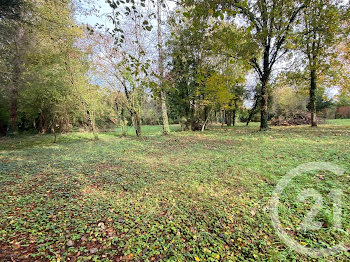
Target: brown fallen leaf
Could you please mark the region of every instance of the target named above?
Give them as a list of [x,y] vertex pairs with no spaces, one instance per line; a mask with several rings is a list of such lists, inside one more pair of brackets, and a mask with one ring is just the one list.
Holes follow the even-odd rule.
[[252,216],[255,216],[257,211],[255,210],[257,209],[252,209],[250,212]]
[[21,246],[20,242],[16,242],[13,244],[13,248],[16,250],[20,248]]

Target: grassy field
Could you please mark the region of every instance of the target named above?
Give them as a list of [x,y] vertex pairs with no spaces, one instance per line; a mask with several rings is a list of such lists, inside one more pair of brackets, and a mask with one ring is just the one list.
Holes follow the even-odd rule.
[[[350,259],[349,252],[343,252],[320,260],[292,251],[277,235],[271,223],[269,204],[276,184],[287,172],[301,164],[316,161],[330,162],[345,169],[344,176],[336,176],[327,171],[305,173],[292,180],[283,193],[279,210],[281,223],[291,237],[303,246],[311,248],[330,247],[341,242],[350,248],[350,200],[349,196],[350,174],[350,120],[333,120],[317,128],[303,127],[274,127],[268,132],[260,133],[256,124],[248,128],[242,125],[234,128],[214,128],[203,133],[185,132],[174,132],[168,137],[161,136],[161,127],[144,127],[144,137],[138,138],[133,136],[121,137],[119,131],[100,135],[100,140],[94,142],[92,134],[74,133],[58,136],[58,144],[52,144],[52,137],[39,135],[0,139],[0,261],[150,261],[346,261]],[[298,228],[313,204],[312,199],[304,203],[296,200],[298,194],[307,188],[315,188],[323,197],[323,206],[314,220],[321,222],[322,228],[316,231],[303,231]],[[327,196],[331,189],[342,189],[342,230],[332,229],[334,222],[332,200]],[[174,126],[172,131],[179,131],[179,127]]]

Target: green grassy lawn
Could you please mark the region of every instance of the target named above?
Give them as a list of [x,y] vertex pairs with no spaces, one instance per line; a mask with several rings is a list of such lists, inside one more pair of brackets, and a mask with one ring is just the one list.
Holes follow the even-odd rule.
[[[142,129],[142,135],[147,136],[158,136],[162,135],[162,130],[163,132],[162,126],[143,126]],[[126,127],[126,135],[129,136],[136,136],[135,131],[136,130],[132,127]],[[181,131],[181,129],[180,125],[171,125],[170,128],[171,132],[177,132]],[[114,134],[115,135],[122,135],[122,129],[120,128],[116,128]]]
[[[58,136],[58,144],[52,144],[52,137],[39,135],[0,139],[0,261],[88,261],[160,261],[349,261],[350,255],[345,251],[321,260],[294,252],[277,236],[270,218],[269,202],[278,181],[290,170],[301,164],[316,161],[331,162],[345,169],[345,174],[339,177],[326,171],[309,172],[293,179],[284,192],[279,209],[281,223],[291,237],[303,246],[311,248],[331,247],[341,242],[350,247],[350,200],[349,196],[350,174],[350,120],[333,120],[315,129],[306,126],[292,127],[274,127],[265,133],[259,132],[256,123],[247,128],[242,124],[234,128],[217,128],[203,132],[174,132],[168,137],[161,136],[161,127],[144,127],[144,137],[138,138],[133,136],[121,137],[119,131],[99,135],[101,140],[93,141],[93,134],[75,133]],[[312,198],[304,203],[296,200],[298,194],[307,188],[315,188],[323,197],[323,205],[314,220],[321,222],[322,228],[316,231],[303,231],[298,228],[313,204]],[[343,190],[342,201],[342,230],[333,230],[333,206],[328,194],[334,188]],[[173,131],[179,130],[179,126],[173,126]]]

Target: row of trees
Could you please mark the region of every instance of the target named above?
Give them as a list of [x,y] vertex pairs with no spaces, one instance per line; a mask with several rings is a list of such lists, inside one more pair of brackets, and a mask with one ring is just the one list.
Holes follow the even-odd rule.
[[[336,1],[309,0],[305,1],[278,1],[274,0],[268,1],[263,0],[253,1],[195,1],[189,0],[184,2],[189,9],[188,16],[197,21],[196,28],[201,27],[200,21],[206,21],[215,20],[209,25],[204,22],[204,28],[211,30],[230,20],[230,26],[240,26],[247,34],[244,40],[249,43],[246,50],[235,47],[233,49],[238,52],[238,61],[245,60],[255,71],[258,81],[255,91],[254,105],[249,118],[259,109],[261,114],[260,125],[261,130],[268,129],[268,113],[274,85],[270,80],[276,80],[276,74],[281,73],[281,70],[275,70],[279,63],[287,63],[291,56],[298,57],[297,61],[286,71],[291,71],[294,77],[299,74],[298,85],[303,86],[303,80],[307,77],[309,84],[309,107],[311,114],[311,125],[316,127],[316,95],[320,84],[319,80],[323,79],[322,85],[339,86],[344,83],[342,87],[345,91],[349,84],[349,65],[340,64],[340,55],[338,47],[348,36],[349,23],[348,16],[349,7],[342,2]],[[227,51],[227,47],[222,50]],[[343,83],[340,79],[345,79]],[[228,58],[233,56],[229,54]]]
[[1,91],[1,115],[0,124],[3,132],[16,132],[20,129],[25,130],[35,129],[42,133],[49,132],[55,133],[68,130],[75,126],[90,126],[95,134],[95,117],[110,119],[114,114],[110,108],[113,102],[110,98],[109,90],[104,89],[90,81],[89,72],[90,68],[88,54],[78,47],[78,40],[82,40],[86,37],[82,28],[75,23],[72,12],[75,7],[68,1],[6,1],[1,7],[0,27],[2,32],[0,45]]
[[349,7],[344,1],[312,0],[290,1],[271,0],[241,1],[209,0],[182,0],[175,6],[168,0],[108,1],[111,12],[104,15],[106,22],[93,27],[76,22],[86,13],[94,12],[94,1],[22,0],[6,0],[0,6],[0,26],[1,32],[0,51],[0,127],[3,133],[34,129],[42,133],[67,131],[74,127],[84,127],[92,130],[97,138],[97,128],[119,125],[123,128],[128,125],[133,125],[138,136],[142,135],[141,125],[147,121],[152,124],[162,124],[164,135],[169,133],[169,122],[181,122],[186,129],[204,130],[212,120],[234,126],[237,114],[248,123],[259,111],[260,115],[261,130],[267,130],[270,113],[280,114],[284,96],[302,103],[308,94],[307,107],[311,114],[311,126],[317,126],[317,104],[323,99],[326,88],[339,88],[341,101],[349,101]]

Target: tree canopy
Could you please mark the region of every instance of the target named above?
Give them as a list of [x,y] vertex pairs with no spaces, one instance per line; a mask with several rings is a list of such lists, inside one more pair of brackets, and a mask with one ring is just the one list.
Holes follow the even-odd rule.
[[[76,127],[91,129],[97,136],[97,129],[115,125],[126,127],[132,124],[140,137],[143,123],[163,124],[163,134],[169,134],[169,123],[180,123],[185,129],[204,130],[212,123],[235,124],[237,116],[249,123],[260,112],[260,130],[268,130],[268,121],[285,111],[280,107],[294,108],[296,104],[288,106],[278,97],[282,94],[292,97],[296,90],[303,90],[303,96],[296,95],[304,105],[305,95],[309,96],[305,110],[311,113],[311,125],[317,125],[316,115],[322,110],[348,101],[349,71],[348,47],[349,9],[342,1],[309,0],[291,1],[270,0],[266,1],[184,0],[175,5],[169,1],[142,0],[138,1],[107,1],[110,12],[104,15],[106,22],[94,25],[78,22],[78,17],[95,14],[96,8],[93,1],[69,1],[5,0],[0,5],[0,27],[3,33],[0,40],[1,101],[0,114],[2,134],[27,130],[56,133],[68,131]],[[332,103],[322,103],[332,99],[325,94],[330,90],[339,90]],[[282,78],[285,89],[278,89]],[[289,88],[292,81],[298,88]]]

